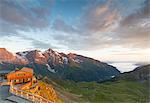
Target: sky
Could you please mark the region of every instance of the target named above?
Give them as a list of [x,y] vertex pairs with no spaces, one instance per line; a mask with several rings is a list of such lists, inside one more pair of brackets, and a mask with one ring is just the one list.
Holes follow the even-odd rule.
[[[132,69],[130,65],[138,66],[137,65],[150,63],[150,0],[0,0],[0,47],[4,47],[13,52],[23,51],[30,50],[38,49],[43,51],[49,48],[51,48],[57,51],[67,53],[71,52],[83,55],[97,59],[101,61],[104,61],[116,66],[117,65],[123,71],[128,71]],[[124,68],[125,64],[129,68]]]

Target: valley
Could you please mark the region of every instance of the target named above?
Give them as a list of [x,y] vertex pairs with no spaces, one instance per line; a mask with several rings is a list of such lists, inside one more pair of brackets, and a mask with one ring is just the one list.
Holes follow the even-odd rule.
[[[150,76],[149,78],[150,70],[150,65],[146,65],[146,66],[139,67],[129,73],[122,74],[115,78],[111,79],[111,80],[99,83],[97,82],[76,82],[68,80],[66,81],[59,80],[53,79],[53,80],[46,78],[43,80],[46,82],[54,85],[55,88],[59,88],[60,89],[56,89],[66,96],[66,103],[68,103],[67,99],[68,100],[71,100],[78,103],[87,103],[85,102],[94,103],[138,103],[136,102],[143,103],[149,103],[150,99],[149,95],[150,93]],[[69,93],[74,94],[73,97],[68,97],[66,93],[65,92]],[[145,72],[146,73],[144,78],[139,78],[141,74],[142,76]],[[63,92],[60,91],[64,90],[63,91]],[[135,77],[136,75],[136,79]]]

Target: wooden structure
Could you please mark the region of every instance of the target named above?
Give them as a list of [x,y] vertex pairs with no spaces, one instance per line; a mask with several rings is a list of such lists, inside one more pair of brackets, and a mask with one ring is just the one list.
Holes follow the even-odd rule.
[[[10,87],[9,92],[15,95],[23,98],[36,103],[58,103],[55,100],[53,101],[45,98],[37,94],[29,92],[30,91],[25,91],[26,89],[29,90],[31,89],[32,90],[34,86],[35,88],[35,86],[37,87],[35,89],[37,92],[38,90],[38,86],[36,86],[36,83],[37,85],[37,81],[35,77],[34,78],[33,69],[31,68],[27,68],[25,67],[20,70],[16,70],[11,72],[7,74],[7,82],[0,83],[0,85],[10,85]],[[52,91],[52,95],[56,95],[53,92],[54,92],[53,88],[51,92],[50,90],[51,93]],[[18,84],[20,85],[17,85]]]
[[15,95],[18,96],[19,96],[26,99],[36,103],[57,103],[44,98],[41,96],[34,94],[21,90],[20,90],[12,85],[10,87],[10,92]]
[[9,82],[13,82],[14,84],[25,83],[33,80],[34,76],[33,75],[33,69],[24,67],[25,68],[23,68],[20,70],[13,71],[8,74],[7,75],[7,81]]

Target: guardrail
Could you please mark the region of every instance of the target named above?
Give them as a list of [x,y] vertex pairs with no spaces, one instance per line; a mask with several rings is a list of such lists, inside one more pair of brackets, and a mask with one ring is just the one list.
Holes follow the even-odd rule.
[[36,103],[57,103],[55,101],[51,101],[47,99],[46,99],[41,96],[34,94],[21,90],[20,90],[12,85],[10,85],[10,92],[15,95],[18,96],[19,96],[26,99]]
[[6,85],[10,85],[10,82],[0,82],[0,86]]

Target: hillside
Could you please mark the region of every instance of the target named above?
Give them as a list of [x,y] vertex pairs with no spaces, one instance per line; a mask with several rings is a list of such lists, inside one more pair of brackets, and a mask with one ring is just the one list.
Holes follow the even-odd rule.
[[[45,77],[43,81],[54,85],[55,89],[58,93],[60,97],[63,100],[67,103],[71,101],[74,103],[74,102],[81,103],[122,103],[149,103],[150,99],[149,100],[150,90],[149,79],[147,79],[147,76],[149,76],[149,65],[145,65],[147,66],[143,66],[139,67],[128,73],[124,73],[120,76],[116,78],[111,81],[106,81],[101,83],[93,82],[77,82],[66,80],[68,81],[46,78]],[[144,73],[146,73],[144,77],[144,81],[143,83],[143,78],[131,79],[138,76]]]
[[[49,49],[43,52],[42,52],[38,50],[27,51],[15,53],[15,54],[10,52],[3,48],[4,49],[0,49],[0,55],[2,55],[2,57],[0,59],[0,70],[4,70],[8,69],[9,70],[13,70],[17,67],[19,68],[25,67],[29,67],[34,68],[36,75],[47,76],[51,77],[52,76],[57,78],[58,79],[66,79],[76,81],[102,81],[110,79],[115,76],[119,75],[120,73],[121,72],[114,67],[103,62],[87,57],[79,55],[72,53],[67,54],[56,52],[58,51],[54,51],[51,49]],[[24,59],[26,62],[21,63]]]
[[124,80],[137,81],[142,83],[143,82],[150,81],[150,64],[148,65],[141,66],[136,68],[132,71],[124,73],[115,78],[116,79]]

